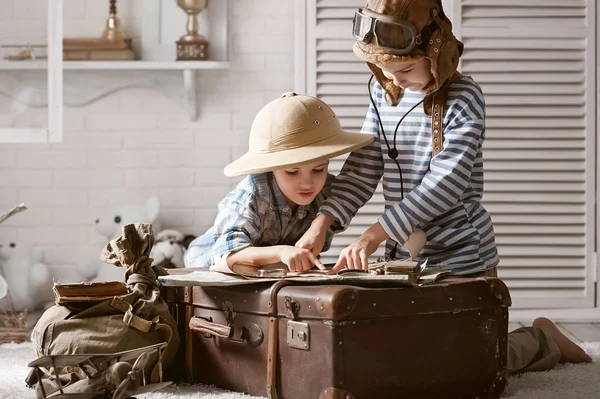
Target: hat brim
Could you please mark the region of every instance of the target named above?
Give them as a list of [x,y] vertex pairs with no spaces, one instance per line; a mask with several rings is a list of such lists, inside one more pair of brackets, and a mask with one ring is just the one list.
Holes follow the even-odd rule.
[[256,153],[248,152],[235,161],[231,163],[224,168],[224,174],[229,177],[249,174],[269,172],[276,170],[297,167],[307,164],[335,157],[361,148],[373,142],[374,136],[370,134],[354,133],[346,132],[342,130],[338,134],[310,145],[292,149],[269,153]]

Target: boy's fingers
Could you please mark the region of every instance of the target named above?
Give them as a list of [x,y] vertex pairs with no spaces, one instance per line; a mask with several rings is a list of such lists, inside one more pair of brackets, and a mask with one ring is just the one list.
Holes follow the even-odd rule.
[[311,263],[310,259],[303,259],[302,264],[302,271],[306,271],[311,269],[313,266],[312,261]]
[[313,265],[317,266],[318,268],[322,270],[326,270],[326,268],[318,258],[311,252],[309,252],[309,259],[311,263],[310,267],[311,269]]
[[335,274],[346,266],[346,259],[344,258],[340,258],[336,264],[334,266],[327,274]]
[[351,255],[347,255],[345,258],[345,263],[348,269],[354,269],[356,268],[354,263],[353,256]]
[[321,270],[326,270],[327,268],[325,266],[319,259],[315,257],[315,259],[314,264]]
[[362,264],[362,269],[366,271],[368,270],[368,258],[365,252],[361,252],[360,255],[361,260]]

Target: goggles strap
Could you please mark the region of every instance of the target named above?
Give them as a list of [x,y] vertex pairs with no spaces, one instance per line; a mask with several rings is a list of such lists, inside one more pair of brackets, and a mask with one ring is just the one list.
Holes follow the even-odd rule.
[[445,21],[446,17],[443,10],[438,10],[432,9],[432,19],[431,23],[424,27],[421,33],[417,37],[417,47],[424,52],[426,52],[428,47],[430,43],[430,40],[434,32],[438,29],[441,29],[435,18],[435,13],[439,13],[439,18]]

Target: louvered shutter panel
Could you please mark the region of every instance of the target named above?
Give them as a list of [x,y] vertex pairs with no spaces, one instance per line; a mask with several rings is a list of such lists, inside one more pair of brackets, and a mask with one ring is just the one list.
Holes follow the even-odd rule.
[[[367,83],[371,74],[365,63],[355,56],[352,50],[353,40],[351,34],[353,14],[358,8],[365,6],[366,0],[308,0],[307,20],[307,93],[318,97],[330,105],[339,118],[344,129],[348,131],[360,131],[369,103]],[[383,190],[380,184],[373,197],[358,213],[346,231],[336,236],[329,251],[321,256],[327,262],[334,262],[342,249],[348,245],[377,220],[384,210]],[[336,175],[340,171],[346,156],[342,156],[330,161],[330,172]],[[372,257],[384,257],[384,244]]]
[[515,307],[594,307],[593,261],[595,156],[593,148],[585,146],[595,135],[594,65],[595,49],[587,46],[588,40],[594,33],[595,17],[586,0],[462,0],[454,15],[460,18],[459,32],[466,49],[461,64],[461,72],[472,77],[482,86],[487,106],[487,137],[484,147],[485,184],[484,205],[492,215],[500,257],[499,273],[511,290]]
[[[595,125],[595,49],[588,44],[595,31],[595,10],[592,0],[454,0],[443,2],[453,19],[456,33],[465,45],[460,71],[473,77],[483,88],[487,104],[487,137],[484,147],[485,184],[484,203],[492,215],[501,259],[499,273],[511,288],[514,308],[594,307],[593,255],[594,247],[594,182],[596,178],[594,143]],[[351,24],[354,11],[365,4],[365,0],[312,0],[307,2],[307,54],[306,80],[308,93],[319,97],[331,105],[347,130],[360,130],[369,102],[366,83],[370,75],[368,67],[352,53]],[[383,209],[383,195],[380,187],[374,197],[359,213],[347,231],[337,236],[325,261],[336,260],[338,252],[372,224]],[[344,161],[340,159],[332,161],[331,170],[336,174]]]

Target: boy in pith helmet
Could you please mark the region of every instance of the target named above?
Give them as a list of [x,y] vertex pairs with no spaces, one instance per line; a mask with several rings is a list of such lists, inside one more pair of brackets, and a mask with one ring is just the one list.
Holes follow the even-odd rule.
[[[328,164],[330,158],[358,149],[372,142],[373,136],[344,132],[337,117],[328,105],[314,97],[292,93],[284,93],[281,97],[269,103],[259,111],[253,122],[249,139],[249,151],[238,159],[225,167],[226,176],[249,175],[218,204],[218,212],[213,227],[192,242],[185,254],[185,267],[206,267],[215,265],[219,269],[230,267],[236,262],[247,262],[258,266],[279,262],[285,263],[291,271],[306,271],[314,266],[325,268],[311,251],[293,246],[316,217],[318,209],[329,193],[331,177],[328,173]],[[332,234],[327,232],[326,247],[330,242]]]
[[[480,202],[483,194],[483,167],[482,146],[485,136],[485,101],[480,87],[473,79],[457,72],[457,66],[464,47],[452,34],[452,25],[442,9],[441,0],[368,0],[366,6],[355,13],[352,34],[356,41],[353,48],[355,54],[366,62],[376,81],[371,90],[371,79],[368,85],[371,104],[361,130],[376,137],[372,144],[350,154],[340,174],[332,183],[331,194],[322,205],[310,228],[296,245],[317,254],[321,251],[331,226],[344,229],[356,213],[372,196],[382,177],[386,211],[354,242],[342,251],[332,273],[342,268],[367,270],[369,256],[375,252],[381,242],[386,241],[386,258],[391,259],[413,257],[404,247],[411,235],[418,234],[426,237],[426,242],[416,259],[427,260],[427,268],[448,270],[457,275],[471,276],[482,275],[495,276],[499,261],[492,222],[489,214]],[[583,362],[592,360],[583,350],[564,336],[550,320],[541,318],[534,321],[534,327],[517,330],[509,336],[508,368],[511,373],[552,368],[558,361]]]

